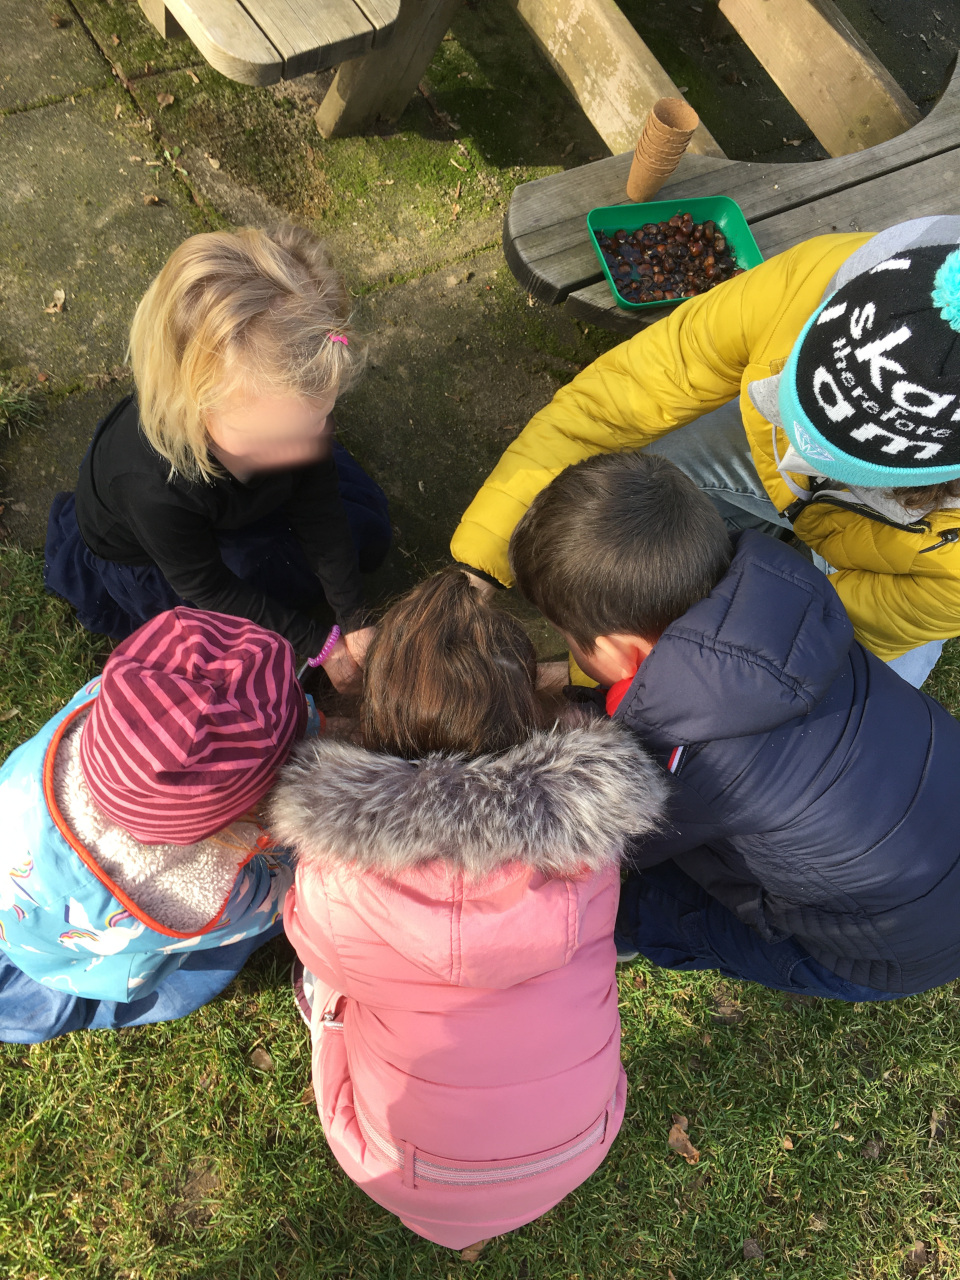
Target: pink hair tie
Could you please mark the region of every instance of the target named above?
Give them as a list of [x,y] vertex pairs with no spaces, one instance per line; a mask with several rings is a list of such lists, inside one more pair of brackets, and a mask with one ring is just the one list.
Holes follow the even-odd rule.
[[308,665],[312,668],[322,666],[333,650],[341,636],[341,628],[336,624],[331,630],[323,646],[318,654],[314,657],[308,659]]
[[342,343],[345,347],[349,346],[347,337],[341,334],[331,334],[328,337],[329,342]]

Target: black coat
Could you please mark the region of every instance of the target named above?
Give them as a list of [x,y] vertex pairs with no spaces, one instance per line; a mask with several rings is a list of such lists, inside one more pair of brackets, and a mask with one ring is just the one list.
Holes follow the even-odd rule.
[[740,534],[731,568],[713,592],[668,628],[642,666],[615,714],[664,758],[677,746],[676,789],[665,831],[635,846],[635,866],[650,866],[669,858],[769,940],[791,934],[821,964],[844,979],[883,991],[911,993],[960,976],[960,832],[956,815],[960,774],[960,723],[853,640],[852,627],[829,580],[795,551],[758,533]]

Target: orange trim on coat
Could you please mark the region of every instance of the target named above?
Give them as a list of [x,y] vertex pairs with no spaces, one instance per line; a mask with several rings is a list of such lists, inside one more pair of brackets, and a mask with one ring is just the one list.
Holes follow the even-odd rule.
[[[208,924],[197,930],[186,932],[174,930],[151,918],[103,870],[86,847],[69,828],[56,801],[54,786],[54,767],[57,750],[67,729],[80,714],[90,709],[96,699],[92,699],[77,708],[61,722],[54,734],[45,754],[42,778],[43,795],[50,815],[60,833],[94,875],[117,899],[131,915],[157,933],[176,938],[189,938],[201,936],[213,930],[222,916],[230,897],[229,893],[217,913]],[[253,848],[237,868],[238,872],[261,850]]]

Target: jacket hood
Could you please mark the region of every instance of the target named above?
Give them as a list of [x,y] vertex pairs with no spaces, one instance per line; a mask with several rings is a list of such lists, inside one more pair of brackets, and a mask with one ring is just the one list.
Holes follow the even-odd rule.
[[810,713],[843,669],[854,637],[852,625],[829,579],[796,551],[767,536],[749,530],[737,537],[734,558],[726,575],[710,595],[692,607],[666,630],[640,668],[618,709],[617,718],[649,736],[658,746],[668,747],[769,732],[792,719]]
[[600,869],[618,860],[627,836],[652,833],[660,823],[666,802],[667,779],[632,736],[609,721],[600,720],[571,729],[544,731],[500,755],[466,759],[457,755],[432,754],[414,763],[343,742],[322,739],[301,743],[282,773],[271,804],[271,832],[304,862],[348,864],[390,878],[438,858],[450,868],[476,880],[518,861],[548,876],[567,876]]

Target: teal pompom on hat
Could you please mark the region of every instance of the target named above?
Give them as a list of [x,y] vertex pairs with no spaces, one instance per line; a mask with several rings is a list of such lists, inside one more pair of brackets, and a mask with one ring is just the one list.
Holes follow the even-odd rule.
[[940,309],[940,316],[953,330],[960,331],[960,250],[956,250],[947,256],[938,270],[934,280],[934,287],[932,295],[934,306]]
[[960,478],[960,252],[954,244],[905,249],[856,277],[832,294],[812,316],[795,342],[779,382],[779,405],[784,429],[797,452],[820,473],[848,485],[882,488],[924,486]]

